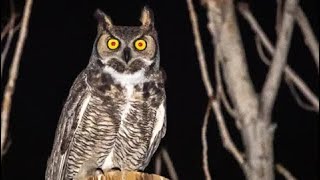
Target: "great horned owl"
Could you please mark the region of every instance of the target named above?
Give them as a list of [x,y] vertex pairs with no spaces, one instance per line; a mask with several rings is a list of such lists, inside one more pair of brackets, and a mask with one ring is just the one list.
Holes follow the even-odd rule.
[[98,34],[94,44],[92,54],[88,65],[78,76],[72,86],[61,114],[57,128],[52,152],[47,165],[46,180],[83,179],[96,173],[98,169],[109,170],[116,168],[123,170],[144,170],[158,146],[166,131],[166,98],[164,86],[165,76],[159,65],[160,58],[157,34],[154,25],[152,12],[147,8],[143,8],[141,16],[141,26],[117,26],[112,23],[111,19],[98,9],[95,15],[98,21]]

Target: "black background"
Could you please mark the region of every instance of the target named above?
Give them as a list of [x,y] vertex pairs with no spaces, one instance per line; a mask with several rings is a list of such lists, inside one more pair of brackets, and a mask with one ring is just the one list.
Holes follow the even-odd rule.
[[[40,0],[34,2],[30,21],[29,32],[21,63],[19,76],[13,100],[10,124],[10,137],[11,145],[2,163],[2,178],[7,179],[16,179],[26,177],[26,179],[43,179],[46,166],[46,161],[50,153],[53,141],[55,128],[65,99],[72,83],[79,72],[87,65],[96,33],[96,22],[93,16],[95,9],[100,8],[111,16],[115,24],[122,25],[139,25],[140,10],[146,3],[154,10],[156,26],[159,34],[161,53],[161,64],[167,73],[167,81],[166,85],[167,95],[168,128],[166,136],[161,145],[168,149],[180,179],[204,179],[202,169],[200,131],[207,103],[207,97],[200,76],[186,2],[182,0],[153,0],[147,1],[130,0],[126,1],[114,0],[106,0],[48,1]],[[298,179],[317,179],[316,165],[318,165],[318,114],[306,111],[298,107],[290,94],[287,86],[283,82],[275,105],[273,118],[277,126],[275,134],[275,161],[284,164]],[[223,148],[214,116],[210,116],[208,132],[209,154],[209,165],[214,179],[244,179],[243,174],[234,158]],[[299,28],[295,27],[288,62],[295,69],[314,91],[319,96],[318,75],[311,56],[303,41]],[[256,52],[253,33],[242,17],[238,17],[250,72],[256,91],[259,93],[268,69],[259,59]],[[276,1],[263,0],[249,1],[253,12],[270,38],[275,41],[274,23],[275,19]],[[213,58],[211,38],[206,28],[207,21],[205,11],[198,1],[194,1],[199,18],[202,36],[211,75],[213,68],[212,64]],[[319,23],[317,0],[305,0],[300,3],[305,11],[318,37]],[[9,15],[8,1],[1,0],[1,28],[7,22]],[[232,119],[226,119],[232,135],[238,146],[242,149],[240,137]],[[21,15],[24,1],[15,1],[17,10]],[[153,172],[153,162],[146,171]],[[168,173],[164,170],[161,174],[168,177]],[[5,81],[1,81],[2,92]],[[8,71],[3,72],[6,80]],[[8,62],[4,67],[8,70]],[[282,178],[277,174],[277,180]]]

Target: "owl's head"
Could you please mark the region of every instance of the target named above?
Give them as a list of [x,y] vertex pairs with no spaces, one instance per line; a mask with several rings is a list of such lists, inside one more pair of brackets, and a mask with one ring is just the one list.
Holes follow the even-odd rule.
[[114,25],[109,17],[98,9],[95,14],[98,21],[98,35],[94,47],[94,52],[97,57],[97,61],[108,71],[112,71],[123,74],[133,74],[137,72],[146,72],[146,71],[154,68],[158,68],[159,64],[159,51],[157,35],[155,28],[154,29],[153,14],[149,8],[145,7],[142,11],[140,19],[141,23],[141,26],[118,26]]

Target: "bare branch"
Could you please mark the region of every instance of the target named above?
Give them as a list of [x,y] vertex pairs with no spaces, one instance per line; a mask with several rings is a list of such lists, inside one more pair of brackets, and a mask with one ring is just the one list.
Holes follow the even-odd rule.
[[255,33],[261,40],[264,45],[267,49],[268,51],[273,53],[274,51],[274,50],[273,46],[271,42],[258,23],[250,11],[249,8],[248,4],[244,3],[239,3],[238,7],[239,11],[243,17],[247,20],[252,29]]
[[9,73],[9,78],[4,91],[4,95],[2,104],[1,115],[2,120],[1,121],[1,160],[4,154],[2,152],[5,145],[7,137],[7,133],[9,121],[9,116],[11,108],[11,103],[12,95],[14,92],[16,78],[17,80],[19,66],[22,53],[26,37],[27,37],[28,25],[31,12],[32,4],[33,0],[26,0],[25,6],[24,7],[24,11],[22,19],[21,29],[19,33],[19,36],[16,47]]
[[164,147],[162,150],[162,155],[164,162],[165,163],[170,176],[170,180],[178,180],[178,176],[175,169],[170,157],[166,149]]
[[210,115],[211,108],[210,105],[210,101],[209,101],[204,118],[201,133],[202,150],[202,154],[203,158],[202,161],[203,165],[203,169],[205,177],[206,180],[211,180],[210,169],[209,171],[208,156],[208,147],[206,135],[207,131],[208,124],[208,120]]
[[296,178],[284,167],[280,164],[276,164],[276,168],[279,173],[283,176],[284,176],[285,179],[290,180],[296,180]]
[[240,117],[243,117],[243,123],[247,123],[256,117],[257,113],[255,110],[258,105],[257,97],[250,78],[248,71],[247,63],[245,58],[245,54],[235,17],[233,3],[231,0],[223,1],[224,5],[220,4],[218,2],[211,0],[207,1],[208,13],[208,22],[209,20],[208,28],[210,33],[214,36],[214,42],[215,47],[219,49],[221,55],[224,78],[229,96],[234,107],[238,112]]
[[[252,29],[256,34],[258,38],[264,46],[269,53],[273,56],[274,52],[275,51],[273,46],[262,29],[257,22],[255,18],[254,18],[247,5],[239,4],[239,11],[248,22]],[[313,105],[315,109],[319,112],[319,102],[318,97],[314,94],[303,80],[299,77],[295,71],[291,69],[289,65],[286,65],[284,72],[285,76],[292,81],[299,90],[309,102]],[[256,42],[258,50],[258,52],[261,58],[266,65],[270,65],[270,62],[268,58],[262,53],[263,51],[261,47],[259,47],[259,43]]]
[[290,45],[293,28],[294,16],[298,2],[297,0],[286,0],[284,7],[284,11],[282,23],[280,31],[276,45],[276,49],[267,75],[266,80],[262,89],[261,96],[261,117],[267,121],[271,121],[271,115],[276,96],[280,85],[281,79],[287,60],[288,50]]
[[297,23],[302,31],[302,32],[304,36],[304,41],[307,46],[308,46],[310,51],[314,58],[314,61],[317,67],[318,72],[319,74],[319,43],[310,25],[306,16],[303,11],[299,6],[295,17]]
[[305,83],[292,69],[288,68],[286,68],[285,71],[287,75],[287,78],[291,80],[304,96],[309,102],[313,105],[316,112],[319,112],[319,102],[318,98],[309,88]]
[[270,121],[260,121],[258,114],[258,110],[259,104],[258,97],[254,89],[253,84],[249,75],[247,63],[238,26],[234,9],[234,5],[232,0],[226,0],[222,1],[216,0],[207,0],[206,3],[208,10],[207,15],[209,23],[208,26],[209,31],[213,36],[213,44],[220,49],[223,61],[222,62],[222,66],[223,78],[227,88],[227,92],[237,113],[241,128],[240,130],[246,152],[245,151],[246,163],[248,168],[243,168],[247,179],[253,180],[257,179],[262,180],[274,179],[273,156],[273,141],[274,125],[272,125]]
[[225,124],[225,120],[224,120],[220,106],[220,101],[222,101],[223,102],[226,109],[229,113],[232,117],[233,116],[236,122],[238,129],[240,126],[238,121],[240,120],[236,117],[236,112],[232,109],[226,97],[222,82],[222,78],[220,68],[220,63],[222,60],[222,56],[221,51],[219,46],[217,46],[215,52],[215,70],[217,95],[215,99],[211,97],[211,105],[216,117],[219,129],[220,135],[223,145],[226,149],[228,151],[232,154],[239,164],[242,169],[244,170],[248,170],[248,168],[246,164],[245,163],[243,155],[238,149],[235,145],[233,141]]
[[[309,105],[307,104],[302,101],[295,87],[296,84],[302,84],[302,87],[298,86],[300,87],[300,91],[304,94],[311,92],[310,90],[303,81],[304,80],[301,80],[299,76],[294,73],[288,65],[285,69],[285,81],[289,88],[291,93],[299,106],[304,109],[309,111],[313,111],[318,112],[319,110],[317,104],[317,98],[315,95],[311,95],[312,98],[310,98],[315,100],[310,101],[315,103],[311,105]],[[256,45],[259,56],[263,62],[267,65],[270,65],[270,61],[266,56],[263,51],[263,50],[260,38],[258,37],[255,38],[256,44]],[[305,95],[304,95],[305,97],[307,96]],[[301,90],[302,88],[302,92]]]
[[[198,57],[199,64],[201,69],[207,69],[207,65],[205,59],[205,54],[203,50],[201,39],[199,31],[198,22],[194,8],[191,0],[187,0],[188,8],[193,31],[195,44],[196,49]],[[202,71],[201,72],[201,76],[205,86],[206,92],[207,90],[208,97],[211,97],[213,94],[213,89],[211,84],[210,79],[208,74]]]
[[278,36],[281,28],[282,21],[281,23],[283,16],[282,11],[283,1],[281,0],[276,0],[277,4],[276,18],[276,22],[275,29],[277,33]]
[[[222,114],[221,111],[219,103],[215,100],[211,100],[211,106],[215,114],[219,128],[220,132],[220,136],[221,136],[224,147],[233,155],[243,169],[247,169],[248,168],[245,163],[244,160],[242,153],[238,150],[231,139],[228,131]],[[199,64],[204,64],[203,66],[200,65],[200,67],[203,83],[206,84],[205,86],[208,97],[212,97],[213,91],[211,84],[208,77],[209,77],[207,70],[206,62],[205,61],[204,57],[204,53],[202,45],[198,45],[197,42],[201,42],[200,40],[200,36],[198,28],[198,23],[196,15],[194,11],[194,8],[191,0],[187,0],[188,9],[189,9],[190,18],[192,25],[195,41],[196,49],[197,47],[198,58]]]

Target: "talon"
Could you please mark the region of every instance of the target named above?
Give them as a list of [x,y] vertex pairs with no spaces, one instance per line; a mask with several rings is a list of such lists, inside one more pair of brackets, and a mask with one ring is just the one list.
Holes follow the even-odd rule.
[[113,167],[113,168],[109,170],[111,171],[121,171],[121,169],[117,167]]
[[94,174],[96,175],[94,176],[98,176],[97,177],[101,175],[104,175],[104,173],[102,169],[101,168],[97,168]]

